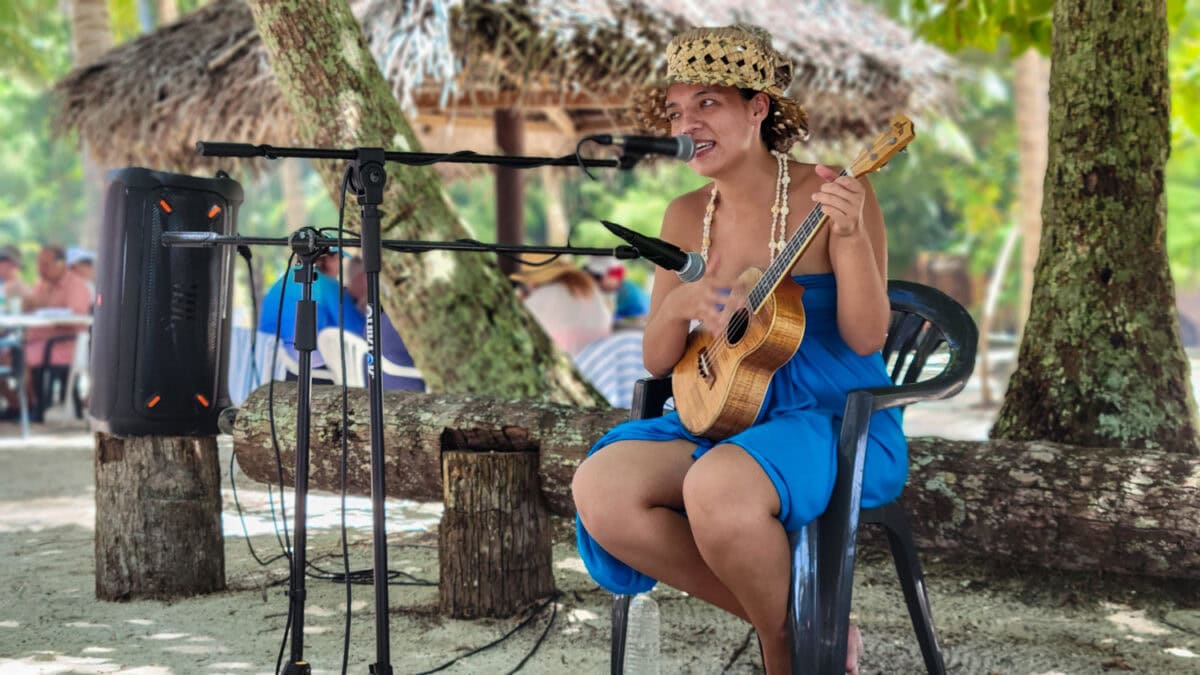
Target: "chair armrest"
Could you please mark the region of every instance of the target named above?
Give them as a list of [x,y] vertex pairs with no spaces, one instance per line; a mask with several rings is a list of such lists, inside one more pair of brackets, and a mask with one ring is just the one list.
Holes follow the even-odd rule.
[[635,384],[632,398],[630,419],[646,419],[662,416],[665,402],[672,397],[672,382],[670,376],[659,378],[645,378],[638,380]]
[[953,396],[962,390],[974,369],[974,345],[966,355],[961,352],[952,352],[948,363],[942,372],[929,380],[907,384],[874,387],[855,390],[869,393],[874,397],[874,411],[900,406],[904,406],[921,401],[946,399]]

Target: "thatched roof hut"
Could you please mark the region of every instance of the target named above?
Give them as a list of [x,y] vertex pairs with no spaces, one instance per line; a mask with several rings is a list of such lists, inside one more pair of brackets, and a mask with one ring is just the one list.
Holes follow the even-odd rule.
[[[627,105],[632,92],[662,70],[664,46],[674,32],[691,25],[717,25],[746,21],[767,27],[796,64],[793,91],[809,109],[814,142],[827,143],[870,137],[896,112],[915,114],[944,106],[949,101],[953,64],[945,54],[920,42],[877,13],[848,0],[743,1],[735,4],[719,0],[422,0],[355,0],[352,4],[378,61],[426,148],[494,152],[493,110],[520,108],[525,118],[525,154],[559,154],[571,150],[580,134],[631,129]],[[214,0],[181,20],[112,50],[97,62],[68,74],[55,88],[60,101],[57,128],[78,130],[98,162],[111,166],[138,164],[184,171],[211,169],[193,150],[196,140],[209,140],[294,145],[294,123],[276,83],[250,13],[243,0]]]

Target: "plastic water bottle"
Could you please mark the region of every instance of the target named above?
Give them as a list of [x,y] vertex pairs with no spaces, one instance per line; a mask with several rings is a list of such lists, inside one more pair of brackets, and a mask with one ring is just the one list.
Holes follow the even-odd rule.
[[625,675],[660,675],[661,670],[660,659],[660,613],[656,601],[647,594],[638,594],[631,600],[627,627],[624,671]]

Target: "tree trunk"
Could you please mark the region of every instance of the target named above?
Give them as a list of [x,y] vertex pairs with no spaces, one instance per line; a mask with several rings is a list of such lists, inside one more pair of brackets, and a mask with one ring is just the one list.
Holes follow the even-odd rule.
[[1054,4],[1053,50],[1050,89],[1050,151],[1044,191],[1043,232],[1030,316],[1021,345],[1018,364],[991,435],[1012,440],[1042,439],[1078,445],[1197,452],[1197,422],[1165,248],[1163,173],[1169,147],[1168,83],[1166,65],[1167,30],[1164,0],[1134,3],[1064,0]]
[[[934,550],[977,553],[1045,566],[1200,579],[1200,544],[1194,534],[1200,530],[1200,457],[1155,450],[1140,450],[1135,457],[1123,449],[1074,447],[1044,442],[962,442],[920,437],[910,440],[910,476],[904,497],[924,546]],[[427,501],[442,499],[441,438],[445,429],[478,429],[526,436],[540,447],[540,488],[552,515],[573,516],[570,482],[575,468],[598,437],[628,416],[625,410],[584,411],[561,405],[460,396],[386,392],[387,425],[384,431],[388,496]],[[339,390],[334,387],[316,386],[313,393],[312,454],[311,486],[333,492],[339,489],[340,427]],[[251,394],[236,418],[234,441],[239,465],[250,478],[263,482],[276,481],[276,466],[269,435],[265,387]],[[348,487],[353,494],[369,495],[369,445],[365,390],[352,390]],[[275,410],[286,482],[292,483],[295,384],[278,384]]]
[[225,589],[224,547],[221,518],[222,505],[218,451],[215,437],[119,437],[96,433],[96,466],[95,595],[104,600],[177,597],[215,592]]
[[158,22],[160,26],[172,23],[178,19],[179,15],[177,0],[158,0],[157,6],[158,12]]
[[552,246],[566,246],[568,242],[569,227],[563,195],[563,188],[564,176],[560,167],[544,167],[539,170],[545,195],[545,212],[546,231],[545,244]]
[[[70,5],[72,33],[72,47],[74,54],[74,66],[79,67],[91,64],[112,47],[112,37],[106,0],[72,0]],[[83,181],[82,192],[85,203],[96,207],[84,209],[85,216],[72,227],[77,231],[72,233],[79,246],[95,250],[97,244],[105,185],[105,169],[93,160],[85,142],[81,140],[80,147],[83,169]]]
[[[496,242],[502,244],[519,245],[524,243],[525,229],[524,170],[509,167],[497,166],[494,170],[496,217]],[[524,135],[523,114],[518,109],[498,109],[493,112],[495,141],[501,155],[518,156],[524,154]],[[521,265],[512,257],[504,256],[499,259],[501,269],[507,274],[515,273]]]
[[463,429],[443,433],[442,468],[445,510],[439,528],[439,592],[441,613],[456,618],[507,617],[554,591],[550,520],[539,489],[537,444],[526,435],[509,430]]
[[1048,92],[1050,61],[1035,49],[1029,49],[1014,61],[1014,98],[1019,161],[1018,218],[1022,239],[1020,301],[1018,315],[1018,334],[1022,335],[1029,315],[1034,282],[1034,275],[1041,235],[1041,214],[1047,157],[1049,104]]
[[1081,448],[1046,442],[971,442],[919,437],[910,441],[911,473],[902,499],[911,514],[920,545],[927,550],[977,552],[1018,562],[1059,568],[1184,578],[1200,577],[1200,456],[1160,450],[1142,450],[1135,454],[1120,448]]
[[[560,352],[519,302],[494,260],[484,254],[431,252],[419,255],[385,252],[381,285],[384,305],[432,391],[452,391],[550,400],[576,404],[602,404],[603,398],[578,375],[568,357]],[[381,146],[397,150],[418,150],[418,143],[366,45],[365,38],[344,0],[252,0],[248,1],[281,90],[300,126],[298,144],[315,147]],[[430,167],[391,164],[382,210],[384,238],[448,240],[473,237],[448,204],[439,179]],[[344,163],[322,161],[314,162],[335,200],[340,193]],[[346,228],[358,229],[358,215],[352,195],[348,200]]]

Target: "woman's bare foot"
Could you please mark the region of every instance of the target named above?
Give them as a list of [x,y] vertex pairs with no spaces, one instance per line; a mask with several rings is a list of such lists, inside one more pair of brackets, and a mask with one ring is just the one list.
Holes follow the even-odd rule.
[[845,667],[845,672],[849,675],[858,675],[859,671],[859,666],[858,661],[863,655],[864,651],[861,633],[856,625],[852,624],[849,627],[847,639],[847,653]]

